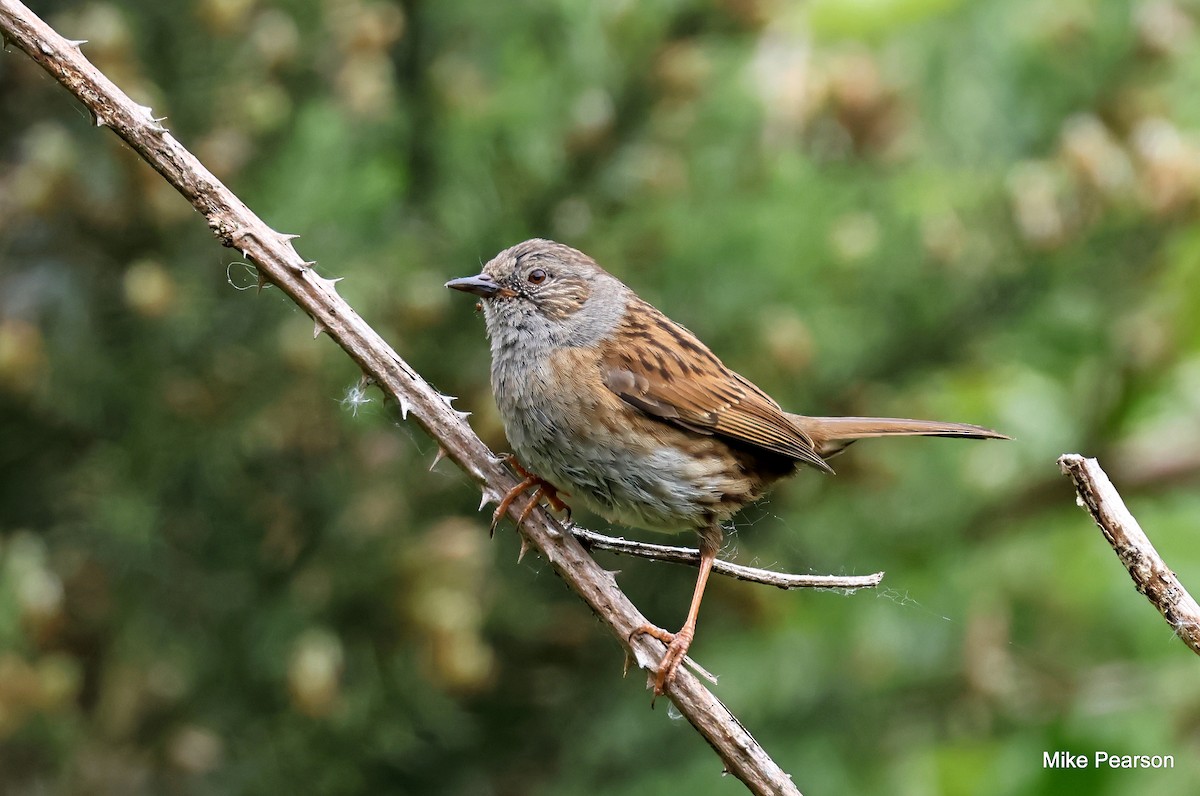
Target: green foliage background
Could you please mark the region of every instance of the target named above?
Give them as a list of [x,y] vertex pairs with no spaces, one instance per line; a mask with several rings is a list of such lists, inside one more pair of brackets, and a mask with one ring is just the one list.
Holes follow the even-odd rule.
[[[812,0],[469,2],[462,0],[116,0],[32,3],[119,85],[143,102],[271,225],[303,235],[297,245],[415,368],[473,412],[474,427],[498,450],[505,445],[488,389],[483,322],[441,285],[527,236],[551,236],[587,251],[796,412],[929,416],[985,423],[1015,436],[1015,443],[864,442],[839,459],[836,479],[807,472],[739,519],[728,556],[796,571],[889,573],[878,594],[789,593],[721,580],[710,588],[694,655],[723,678],[717,691],[807,794],[1191,794],[1200,778],[1200,684],[1196,660],[1145,603],[1075,501],[1054,460],[1068,450],[1099,456],[1168,561],[1200,589],[1200,222],[1200,5],[1190,0]],[[641,677],[621,678],[621,650],[536,557],[515,565],[518,543],[507,527],[489,542],[476,490],[447,462],[427,473],[437,446],[379,401],[344,402],[359,373],[276,289],[255,293],[252,269],[216,244],[189,206],[18,51],[0,55],[0,664],[0,793],[724,794],[741,792],[694,731],[650,702]],[[661,565],[612,559],[635,603],[663,626],[681,622],[693,573]],[[1043,751],[1174,754],[1174,771],[1042,770]]]

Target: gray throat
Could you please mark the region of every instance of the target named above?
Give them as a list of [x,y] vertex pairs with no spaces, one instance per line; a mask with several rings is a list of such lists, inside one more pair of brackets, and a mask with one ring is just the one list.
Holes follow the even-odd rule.
[[484,310],[492,356],[492,385],[502,416],[507,416],[517,396],[528,395],[530,384],[522,383],[535,376],[537,366],[547,362],[551,353],[558,349],[596,346],[618,326],[633,294],[628,287],[607,273],[599,273],[591,278],[591,294],[580,309],[566,318],[550,319],[538,312],[531,303],[517,300],[484,301]]

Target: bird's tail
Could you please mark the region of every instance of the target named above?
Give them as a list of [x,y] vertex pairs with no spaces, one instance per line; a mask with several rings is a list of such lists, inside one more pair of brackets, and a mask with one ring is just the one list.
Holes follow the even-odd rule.
[[789,419],[813,441],[819,455],[826,459],[840,452],[855,440],[866,438],[889,436],[929,436],[974,439],[1010,439],[1010,437],[987,428],[973,424],[893,418],[851,417],[817,417],[789,414]]

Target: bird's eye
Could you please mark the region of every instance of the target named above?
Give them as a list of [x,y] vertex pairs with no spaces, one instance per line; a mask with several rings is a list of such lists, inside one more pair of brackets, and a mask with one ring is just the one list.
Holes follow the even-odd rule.
[[547,275],[546,271],[540,268],[536,268],[527,273],[527,281],[532,284],[537,285],[542,283],[547,279]]

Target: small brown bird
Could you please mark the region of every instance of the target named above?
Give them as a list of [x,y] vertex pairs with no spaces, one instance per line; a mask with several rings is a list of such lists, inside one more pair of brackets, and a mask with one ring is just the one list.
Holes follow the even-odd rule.
[[534,486],[560,510],[559,491],[612,522],[659,531],[695,530],[700,538],[701,565],[687,620],[674,635],[650,624],[635,631],[656,637],[669,645],[655,677],[655,694],[663,694],[692,641],[705,584],[723,538],[722,522],[761,497],[774,482],[795,472],[800,463],[832,473],[826,460],[859,438],[898,435],[1007,439],[1004,435],[976,425],[920,420],[855,417],[811,417],[788,413],[756,385],[727,367],[687,329],[671,320],[580,251],[551,241],[533,238],[501,252],[478,275],[451,280],[445,286],[480,296],[492,352],[491,384],[509,441],[518,460],[533,473],[503,499],[497,518],[520,493]]

